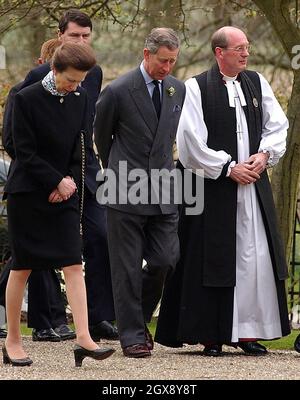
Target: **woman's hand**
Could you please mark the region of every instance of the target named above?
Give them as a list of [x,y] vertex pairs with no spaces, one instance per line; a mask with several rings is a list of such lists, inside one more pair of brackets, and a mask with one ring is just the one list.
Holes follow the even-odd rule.
[[59,193],[63,200],[68,200],[74,193],[77,189],[75,182],[74,182],[70,176],[66,176],[66,177],[62,179],[60,183],[58,184],[57,189]]
[[63,199],[58,190],[59,189],[54,189],[49,196],[48,199],[49,202],[52,203],[62,202],[63,200]]

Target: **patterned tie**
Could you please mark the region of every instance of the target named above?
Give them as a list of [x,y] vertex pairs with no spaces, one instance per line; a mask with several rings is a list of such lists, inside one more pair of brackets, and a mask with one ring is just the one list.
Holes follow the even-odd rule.
[[153,91],[152,98],[153,103],[156,110],[157,116],[159,120],[161,109],[160,93],[159,86],[159,82],[156,80],[154,80],[152,81],[155,86]]

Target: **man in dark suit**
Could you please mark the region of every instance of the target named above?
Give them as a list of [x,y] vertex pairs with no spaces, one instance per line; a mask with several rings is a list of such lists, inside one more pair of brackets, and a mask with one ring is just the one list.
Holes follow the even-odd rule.
[[[94,124],[95,142],[97,146],[103,167],[107,169],[107,180],[98,190],[97,199],[103,203],[106,187],[110,191],[120,187],[115,194],[118,201],[107,201],[108,239],[116,317],[123,352],[126,357],[149,357],[153,348],[153,340],[146,326],[160,298],[163,284],[167,272],[173,269],[179,256],[179,246],[177,232],[178,212],[171,195],[169,202],[163,202],[161,198],[162,186],[156,191],[149,175],[154,171],[172,171],[174,167],[172,149],[185,93],[184,85],[169,74],[176,63],[179,51],[179,40],[175,32],[168,28],[154,28],[147,39],[144,51],[144,60],[138,68],[119,78],[103,90],[96,105],[96,116]],[[137,201],[132,196],[136,182],[128,181],[128,191],[121,188],[135,173],[142,174],[141,186],[138,191],[143,198]],[[142,259],[147,260],[147,267],[142,270]],[[110,180],[111,173],[117,178],[116,186],[114,179]],[[170,192],[174,189],[172,182]]]
[[[87,142],[83,218],[82,222],[83,230],[83,254],[85,262],[85,276],[87,292],[90,332],[94,340],[98,340],[102,337],[110,339],[118,339],[118,331],[111,323],[115,318],[112,293],[106,229],[106,209],[97,203],[95,196],[97,188],[96,175],[99,170],[99,164],[93,149],[92,134],[92,126],[95,110],[95,104],[101,89],[102,79],[102,69],[96,65],[88,74],[81,85],[87,90],[89,105],[89,138]],[[44,341],[55,341],[71,339],[75,337],[75,333],[67,326],[65,308],[61,294],[60,283],[54,270],[33,272],[29,278],[28,325],[33,328],[33,340]],[[58,36],[62,43],[70,41],[76,42],[91,43],[92,23],[87,15],[78,10],[68,10],[59,22]],[[6,107],[3,142],[6,150],[13,159],[14,153],[10,131],[13,97],[16,92],[29,85],[42,79],[50,70],[50,64],[46,63],[29,72],[24,81],[13,89],[8,103]],[[9,265],[5,272],[8,277]]]

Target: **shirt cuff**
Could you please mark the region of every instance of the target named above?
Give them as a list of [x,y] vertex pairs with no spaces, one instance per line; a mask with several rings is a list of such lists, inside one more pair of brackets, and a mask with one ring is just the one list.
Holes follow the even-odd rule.
[[229,177],[231,172],[231,169],[236,165],[236,161],[231,161],[228,166],[227,168],[226,177]]

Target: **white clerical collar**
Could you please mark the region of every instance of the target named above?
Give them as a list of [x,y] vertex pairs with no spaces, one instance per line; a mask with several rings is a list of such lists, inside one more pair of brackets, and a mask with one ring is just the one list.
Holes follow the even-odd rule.
[[230,81],[235,81],[237,79],[237,75],[233,77],[231,77],[227,76],[220,71],[223,77],[223,79],[225,82]]

